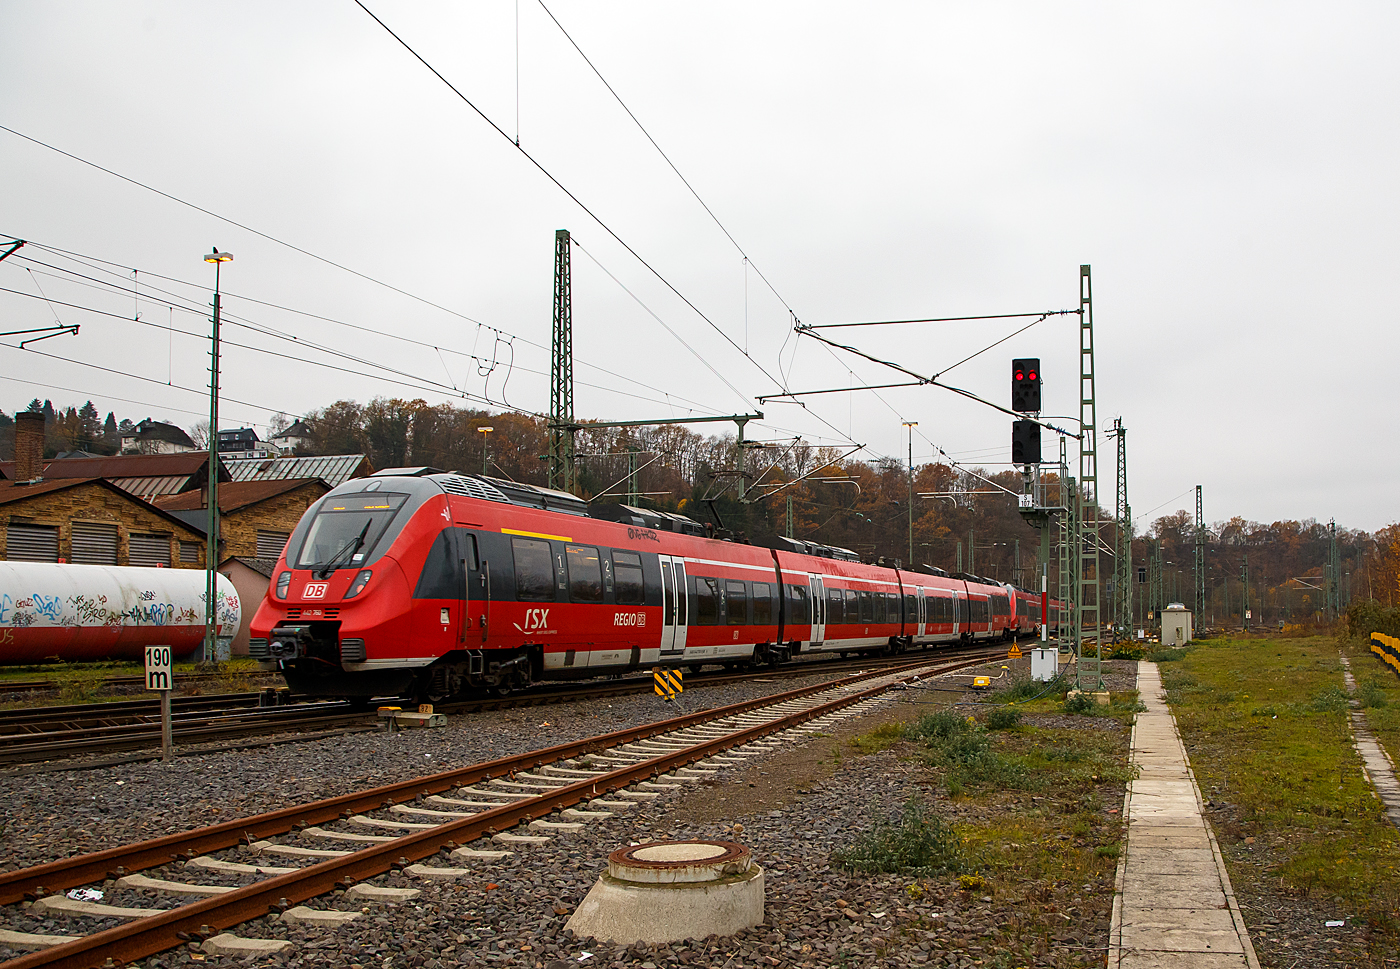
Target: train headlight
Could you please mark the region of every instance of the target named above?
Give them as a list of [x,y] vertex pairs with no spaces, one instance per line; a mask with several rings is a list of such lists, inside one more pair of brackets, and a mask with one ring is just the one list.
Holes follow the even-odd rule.
[[352,598],[358,595],[365,587],[372,576],[372,570],[362,570],[356,576],[344,597],[346,599]]
[[287,595],[292,574],[290,571],[284,571],[279,574],[276,585],[276,596],[280,599],[285,599]]

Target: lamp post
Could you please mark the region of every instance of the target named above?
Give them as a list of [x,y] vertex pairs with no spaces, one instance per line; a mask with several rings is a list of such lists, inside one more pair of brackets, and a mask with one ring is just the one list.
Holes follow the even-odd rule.
[[219,533],[218,479],[219,474],[218,451],[218,411],[221,304],[220,284],[221,264],[233,260],[233,254],[215,249],[203,256],[204,261],[215,264],[216,276],[213,304],[211,348],[210,413],[208,435],[207,499],[208,513],[206,544],[206,629],[204,649],[204,662],[211,663],[218,662],[217,617],[217,576]]
[[483,476],[487,475],[488,466],[487,459],[487,443],[488,439],[486,435],[494,431],[494,426],[481,426],[476,429],[483,434]]
[[901,423],[908,429],[908,516],[909,523],[908,536],[909,549],[908,566],[911,570],[914,566],[913,560],[914,556],[913,549],[913,495],[912,458],[912,430],[919,423],[906,421]]

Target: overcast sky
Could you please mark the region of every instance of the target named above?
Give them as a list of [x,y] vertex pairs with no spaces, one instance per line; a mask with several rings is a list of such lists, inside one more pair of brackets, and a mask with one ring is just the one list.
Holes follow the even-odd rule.
[[[1400,453],[1394,442],[1400,244],[1397,9],[1393,4],[1043,4],[595,3],[549,0],[551,10],[738,243],[728,240],[535,0],[367,5],[510,137],[505,139],[350,0],[288,3],[0,2],[1,124],[240,224],[241,229],[0,130],[0,232],[34,242],[0,265],[2,329],[81,323],[82,334],[0,351],[0,407],[9,413],[36,397],[191,425],[207,412],[207,320],[161,303],[207,303],[215,272],[199,258],[213,246],[236,254],[225,270],[224,426],[265,426],[274,410],[296,415],[343,397],[453,399],[453,389],[530,411],[546,410],[554,230],[572,230],[577,414],[607,420],[764,411],[754,437],[868,445],[861,458],[907,454],[904,420],[917,421],[914,463],[933,461],[937,447],[974,466],[1009,461],[1010,417],[930,387],[755,403],[759,394],[900,381],[901,375],[793,335],[790,309],[804,324],[1074,309],[1081,263],[1093,266],[1100,434],[1120,415],[1128,431],[1131,500],[1140,528],[1204,495],[1207,520],[1316,518],[1370,531],[1396,520]],[[1077,416],[1077,317],[1056,316],[947,373],[945,380],[1006,405],[1011,356],[1043,358],[1047,414]],[[1028,320],[824,331],[926,375],[942,371]],[[511,144],[523,148],[686,298],[690,308]],[[82,285],[41,262],[137,289],[145,298]],[[1100,438],[1101,495],[1112,506],[1114,443]],[[115,263],[105,275],[38,246]],[[349,373],[266,355],[268,349],[357,371]]]

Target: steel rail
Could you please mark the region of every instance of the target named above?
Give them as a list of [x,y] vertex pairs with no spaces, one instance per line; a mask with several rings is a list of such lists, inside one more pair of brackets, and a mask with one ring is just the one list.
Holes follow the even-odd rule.
[[[373,810],[466,785],[647,738],[700,723],[796,699],[875,676],[896,673],[901,670],[883,670],[875,673],[861,674],[665,720],[383,786],[157,838],[131,845],[62,859],[29,868],[0,873],[0,904],[13,904],[29,898],[105,879],[118,866],[129,872],[160,866],[179,858],[232,847],[248,839],[285,833],[298,825],[313,825],[337,820],[345,812]],[[919,662],[909,668],[931,665]]]
[[[88,969],[107,959],[124,962],[144,958],[265,915],[432,855],[475,839],[628,786],[884,693],[889,683],[856,692],[719,737],[543,793],[531,799],[507,804],[373,846],[227,892],[6,962],[7,969],[36,969],[40,967]],[[891,670],[774,696],[615,733],[608,737],[653,735],[659,727],[674,729],[738,712],[737,707],[767,706],[849,685],[850,681],[891,675]],[[537,758],[564,748],[595,745],[604,738],[593,738],[510,760]],[[951,665],[972,665],[985,661],[979,657]]]

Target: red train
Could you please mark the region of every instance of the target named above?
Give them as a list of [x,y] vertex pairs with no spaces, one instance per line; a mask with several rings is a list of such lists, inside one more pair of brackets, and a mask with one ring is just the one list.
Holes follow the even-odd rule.
[[592,506],[568,494],[518,483],[423,469],[391,469],[341,484],[308,509],[287,543],[273,582],[251,625],[250,653],[281,670],[294,693],[319,696],[415,695],[436,700],[481,688],[504,692],[536,681],[608,675],[660,664],[674,666],[779,662],[800,654],[889,652],[948,642],[1005,639],[1034,632],[1040,611],[1039,596],[976,577],[863,564],[848,550],[779,538],[768,547],[709,537],[706,527],[684,516],[614,504]]

